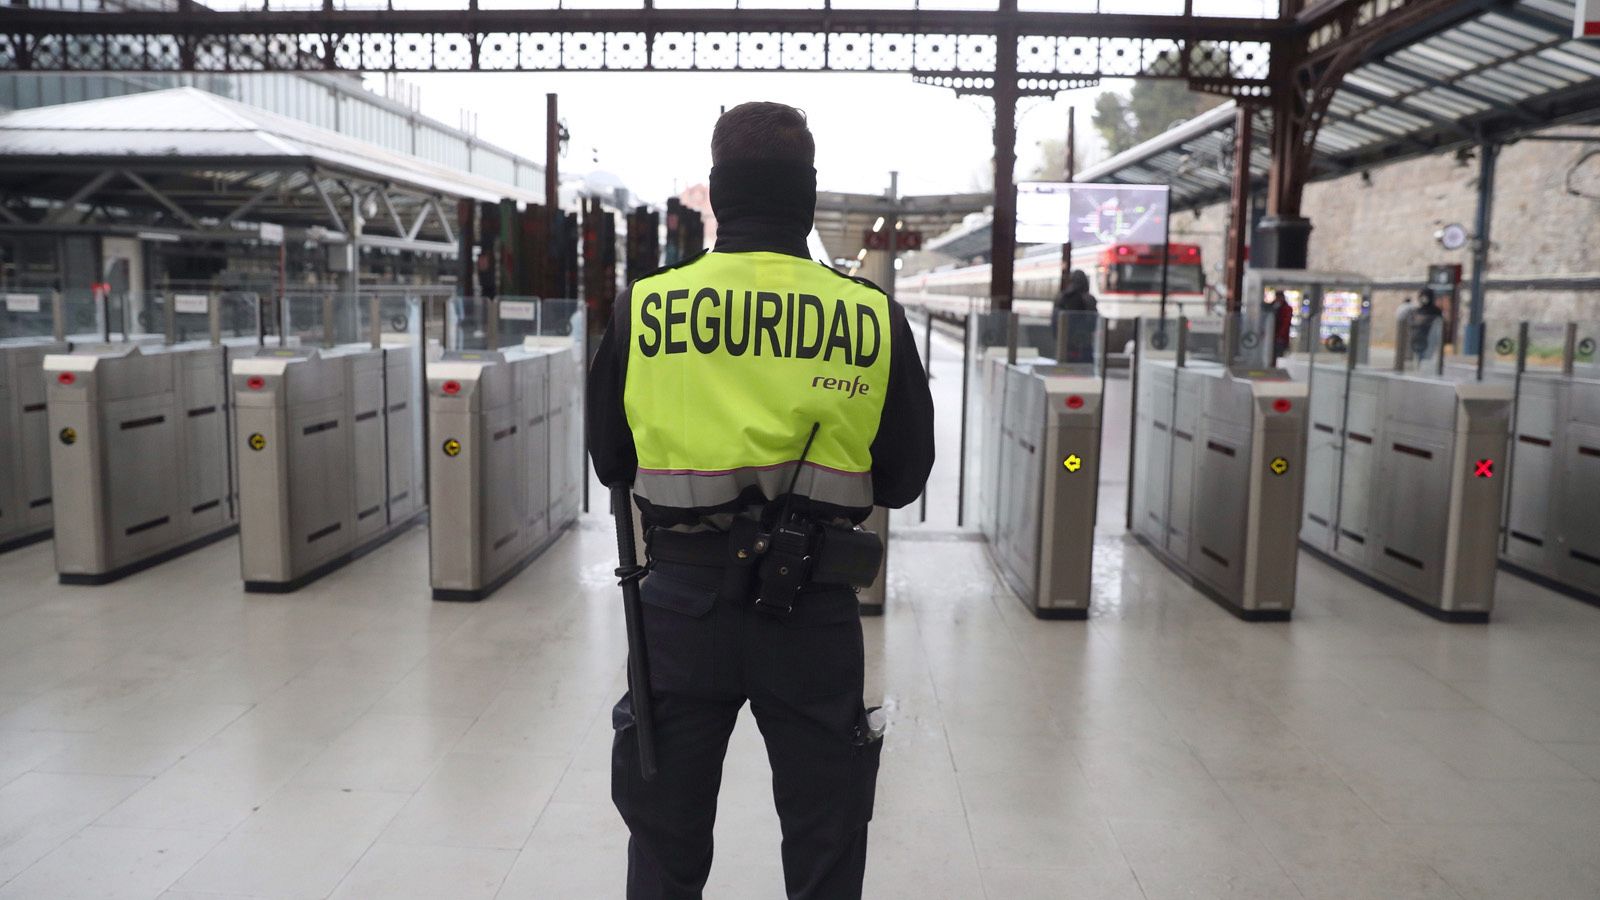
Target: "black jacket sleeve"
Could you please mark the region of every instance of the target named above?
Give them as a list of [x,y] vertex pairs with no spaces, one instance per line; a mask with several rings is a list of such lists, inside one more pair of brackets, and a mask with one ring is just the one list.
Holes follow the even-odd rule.
[[879,429],[871,448],[875,504],[892,508],[904,507],[921,495],[931,470],[935,456],[934,437],[934,412],[926,371],[921,360],[913,331],[900,304],[892,301],[890,313],[892,331],[889,382]]
[[632,434],[627,422],[623,399],[628,357],[629,326],[631,314],[631,289],[625,288],[616,299],[612,316],[590,365],[586,394],[586,418],[590,456],[598,477],[607,487],[631,485],[635,479],[637,456]]

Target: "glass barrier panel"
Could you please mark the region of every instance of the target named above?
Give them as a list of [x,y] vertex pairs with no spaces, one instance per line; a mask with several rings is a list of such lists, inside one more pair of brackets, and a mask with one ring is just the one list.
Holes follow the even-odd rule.
[[1160,359],[1175,359],[1177,354],[1179,326],[1179,320],[1173,319],[1140,318],[1137,322],[1137,335],[1136,352],[1141,362]]
[[15,338],[48,338],[54,335],[54,292],[40,289],[23,290],[13,289],[0,292],[0,339]]
[[1520,322],[1509,320],[1489,320],[1484,323],[1483,352],[1485,371],[1501,371],[1512,374],[1517,368],[1519,353]]
[[284,311],[285,315],[284,336],[286,345],[310,347],[333,346],[333,334],[325,326],[325,300],[331,300],[331,293],[313,290],[287,292],[284,297]]
[[266,322],[264,302],[264,295],[259,291],[251,289],[230,289],[220,289],[214,297],[217,304],[220,336],[223,340],[250,338],[262,339]]
[[1428,374],[1435,373],[1438,369],[1442,347],[1443,325],[1442,319],[1439,315],[1425,316],[1420,311],[1413,313],[1409,323],[1407,354],[1403,369],[1407,371]]
[[69,341],[104,340],[108,329],[107,314],[107,298],[90,289],[69,289],[61,292],[65,333]]
[[169,296],[160,292],[144,292],[138,295],[129,292],[122,297],[124,331],[130,339],[142,339],[166,341],[167,335]]
[[574,298],[541,298],[537,315],[538,333],[544,336],[571,336],[581,339],[586,334],[588,314],[586,305],[582,300]]
[[1297,318],[1294,327],[1293,349],[1300,352],[1330,353],[1344,355],[1354,352],[1359,360],[1364,362],[1367,350],[1370,345],[1370,320],[1364,320],[1360,315],[1352,316],[1344,309],[1334,313],[1324,306],[1324,311],[1317,316]]
[[1574,372],[1590,378],[1600,374],[1600,323],[1592,322],[1577,322],[1574,346]]
[[1226,348],[1228,339],[1228,319],[1224,316],[1201,316],[1181,320],[1184,331],[1185,364],[1225,364],[1229,356]]
[[163,295],[162,302],[170,304],[172,311],[172,321],[171,338],[176,343],[210,340],[210,315],[212,295],[203,291],[172,291]]
[[447,306],[443,348],[447,350],[488,350],[489,338],[488,304],[493,300],[477,296],[460,296],[449,299]]
[[1088,375],[1099,376],[1104,366],[1104,353],[1105,321],[1094,311],[1070,311],[1058,314],[1055,323],[1054,346],[1050,355],[1057,364]]
[[1526,354],[1526,368],[1530,371],[1539,370],[1560,372],[1563,367],[1568,329],[1566,323],[1535,322],[1529,323]]

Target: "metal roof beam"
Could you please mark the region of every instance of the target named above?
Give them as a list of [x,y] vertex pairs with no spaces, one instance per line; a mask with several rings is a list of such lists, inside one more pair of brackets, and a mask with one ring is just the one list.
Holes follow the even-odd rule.
[[1386,97],[1380,93],[1356,86],[1346,79],[1339,88],[1339,93],[1346,93],[1369,100],[1380,105],[1392,106],[1403,114],[1410,115],[1427,120],[1440,127],[1454,131],[1468,139],[1476,137],[1457,121],[1439,115],[1430,111],[1403,102],[1416,94],[1406,93],[1396,97]]
[[191,228],[199,230],[199,223],[188,213],[149,182],[130,169],[122,169],[121,175],[136,184],[139,188]]
[[1447,81],[1411,68],[1390,58],[1385,58],[1378,63],[1399,73],[1404,76],[1421,82],[1433,88],[1455,93],[1487,105],[1502,112],[1525,121],[1533,122],[1537,121],[1537,117],[1506,101],[1462,86],[1454,81]]
[[102,187],[117,174],[114,170],[106,170],[97,174],[66,199],[61,208],[52,211],[45,216],[44,221],[50,223],[66,223],[70,217],[82,222],[82,217],[76,217],[76,206]]
[[1295,26],[1277,19],[1118,13],[1087,13],[997,10],[865,9],[766,9],[660,8],[643,3],[633,8],[587,9],[362,9],[209,11],[206,15],[143,10],[86,13],[49,9],[9,8],[7,32],[22,35],[136,35],[237,36],[286,35],[326,36],[389,34],[596,33],[738,32],[972,35],[976,34],[1065,35],[1106,38],[1269,41],[1284,36]]

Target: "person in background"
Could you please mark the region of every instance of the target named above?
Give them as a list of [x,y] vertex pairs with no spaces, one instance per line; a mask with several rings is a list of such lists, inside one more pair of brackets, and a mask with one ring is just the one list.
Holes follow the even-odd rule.
[[1397,340],[1403,335],[1410,322],[1412,315],[1417,308],[1412,297],[1408,295],[1402,299],[1395,312],[1395,321]]
[[1081,270],[1070,271],[1067,285],[1059,294],[1054,304],[1055,324],[1059,328],[1059,316],[1063,313],[1069,314],[1070,329],[1068,334],[1067,359],[1060,362],[1093,362],[1095,330],[1090,323],[1093,314],[1097,313],[1097,300],[1091,291],[1088,276]]
[[1443,310],[1438,306],[1433,291],[1425,286],[1419,293],[1419,303],[1408,319],[1410,330],[1410,342],[1413,358],[1419,360],[1427,356],[1431,345],[1436,324],[1442,320]]
[[1282,290],[1275,290],[1271,301],[1265,304],[1271,315],[1270,323],[1272,328],[1275,358],[1285,356],[1290,348],[1293,317],[1293,309]]

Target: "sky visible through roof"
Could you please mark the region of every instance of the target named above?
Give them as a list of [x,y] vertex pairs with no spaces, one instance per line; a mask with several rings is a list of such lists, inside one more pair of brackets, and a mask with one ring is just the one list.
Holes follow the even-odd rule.
[[[476,73],[407,75],[404,80],[420,88],[422,111],[449,124],[460,123],[460,109],[475,111],[478,136],[538,161],[544,158],[546,92],[556,92],[572,140],[562,166],[571,173],[599,169],[614,173],[642,199],[655,204],[705,178],[710,166],[709,137],[720,110],[748,100],[773,100],[805,109],[817,140],[820,189],[878,194],[887,188],[890,170],[898,170],[902,194],[954,193],[989,189],[992,152],[992,114],[987,100],[957,96],[948,89],[914,84],[908,73],[571,73]],[[1128,91],[1131,81],[1107,79],[1097,88],[1061,93],[1053,99],[1025,98],[1018,107],[1018,176],[1025,177],[1040,160],[1039,142],[1065,137],[1069,106],[1076,106],[1081,144],[1090,162],[1103,154],[1090,122],[1094,97],[1102,90]],[[1196,12],[1256,17],[1277,6],[1269,0],[1200,0]],[[1023,0],[1026,8],[1093,11],[1093,0]],[[1173,0],[1136,0],[1114,4],[1118,12],[1172,12]]]

